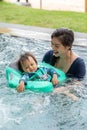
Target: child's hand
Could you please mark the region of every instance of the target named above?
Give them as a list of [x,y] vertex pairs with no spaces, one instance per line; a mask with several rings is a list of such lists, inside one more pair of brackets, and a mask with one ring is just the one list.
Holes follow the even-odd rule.
[[24,91],[25,87],[24,86],[24,82],[22,80],[17,88],[17,91],[20,92]]
[[53,85],[57,85],[58,83],[58,79],[57,74],[54,74],[52,80]]

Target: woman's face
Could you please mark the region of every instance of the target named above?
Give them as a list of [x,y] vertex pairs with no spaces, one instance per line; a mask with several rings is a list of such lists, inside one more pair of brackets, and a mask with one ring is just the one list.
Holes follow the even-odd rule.
[[51,40],[51,46],[53,50],[53,55],[57,56],[55,57],[61,56],[59,57],[64,56],[67,54],[67,53],[70,47],[66,46],[66,47],[62,45],[62,43],[57,39],[59,38],[53,37]]
[[23,70],[25,72],[35,72],[37,69],[37,65],[34,59],[30,56],[29,55],[28,59],[26,59],[22,64],[21,62]]

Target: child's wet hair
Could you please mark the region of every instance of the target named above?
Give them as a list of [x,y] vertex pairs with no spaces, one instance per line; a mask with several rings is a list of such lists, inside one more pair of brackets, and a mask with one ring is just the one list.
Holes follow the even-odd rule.
[[37,61],[34,55],[30,52],[26,52],[26,53],[20,55],[20,57],[18,61],[18,67],[21,72],[24,72],[22,67],[22,63],[26,60],[29,60],[29,57],[32,57],[36,63],[37,65]]

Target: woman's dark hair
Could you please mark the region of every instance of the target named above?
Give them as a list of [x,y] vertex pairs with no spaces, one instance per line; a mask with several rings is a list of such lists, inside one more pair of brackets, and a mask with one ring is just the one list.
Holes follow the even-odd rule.
[[56,29],[53,33],[52,32],[51,39],[54,37],[58,38],[58,39],[62,44],[62,45],[66,47],[67,46],[69,46],[71,50],[72,45],[74,41],[74,32],[72,30],[65,28],[58,28],[60,29]]
[[21,62],[22,64],[25,60],[29,60],[29,57],[32,57],[36,63],[37,65],[37,61],[35,57],[32,53],[28,52],[25,53],[20,55],[20,57],[18,61],[18,69],[22,72],[24,72],[22,66],[22,65]]

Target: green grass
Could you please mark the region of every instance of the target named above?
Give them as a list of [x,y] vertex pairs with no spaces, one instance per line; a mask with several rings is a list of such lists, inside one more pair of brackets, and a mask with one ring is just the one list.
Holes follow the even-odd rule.
[[83,32],[87,33],[87,13],[78,12],[62,11],[50,11],[37,9],[27,8],[29,7],[20,6],[13,4],[2,2],[0,2],[0,22],[6,22],[8,23],[19,24],[33,26],[43,27],[50,28],[54,28],[65,27],[70,28],[77,32]]

